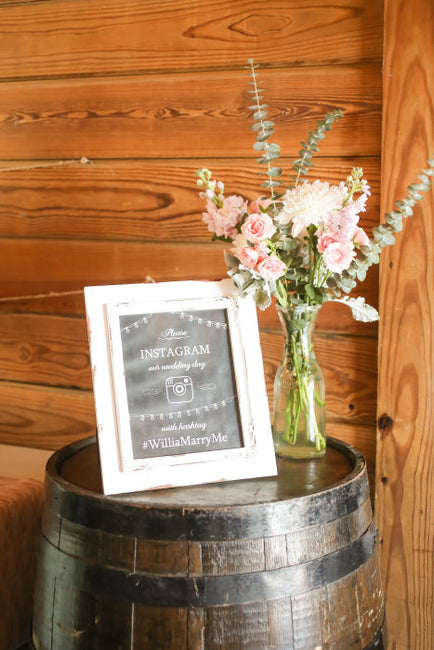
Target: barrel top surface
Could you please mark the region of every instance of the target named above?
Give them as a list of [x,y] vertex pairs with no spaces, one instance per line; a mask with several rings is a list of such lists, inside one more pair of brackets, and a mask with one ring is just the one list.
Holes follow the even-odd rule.
[[[294,461],[278,459],[278,476],[228,482],[158,490],[154,490],[103,497],[118,502],[152,506],[200,508],[205,507],[248,505],[276,502],[322,492],[330,489],[349,479],[352,474],[358,474],[365,469],[364,459],[357,450],[337,440],[330,438],[325,457],[307,461]],[[94,437],[67,446],[53,455],[48,465],[47,470],[55,480],[68,483],[79,490],[103,496],[97,446]]]
[[115,495],[103,495],[96,438],[90,438],[72,444],[56,452],[48,461],[46,475],[46,511],[58,521],[63,518],[86,527],[99,528],[120,535],[150,536],[159,540],[182,539],[200,540],[207,539],[235,539],[279,535],[290,529],[329,522],[358,510],[370,496],[365,462],[358,450],[330,437],[324,458],[306,461],[291,461],[279,460],[277,476]]

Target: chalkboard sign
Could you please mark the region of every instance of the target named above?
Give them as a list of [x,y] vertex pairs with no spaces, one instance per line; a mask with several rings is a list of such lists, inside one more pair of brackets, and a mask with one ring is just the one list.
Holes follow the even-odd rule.
[[132,446],[134,459],[242,447],[242,435],[238,399],[233,369],[233,365],[228,328],[227,309],[183,311],[170,313],[136,314],[119,316]]
[[276,473],[260,350],[255,306],[252,302],[235,295],[231,280],[216,283],[188,282],[85,288],[92,363],[100,456],[104,490],[110,493],[269,475]]

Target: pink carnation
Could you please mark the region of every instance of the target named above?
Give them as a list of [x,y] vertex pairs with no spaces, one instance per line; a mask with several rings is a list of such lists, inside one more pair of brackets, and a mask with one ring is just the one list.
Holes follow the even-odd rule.
[[258,261],[258,252],[254,248],[250,247],[247,247],[236,250],[236,254],[242,265],[249,269],[253,269],[256,265]]
[[265,260],[265,259],[269,257],[269,250],[265,243],[261,242],[255,246],[255,250],[256,250],[258,254],[258,258],[257,263],[258,264]]
[[276,229],[271,218],[266,213],[254,213],[249,216],[244,223],[241,229],[242,233],[247,237],[248,241],[254,243],[258,243],[266,239],[269,239],[274,233]]
[[203,221],[208,225],[208,229],[219,237],[222,236],[229,238],[233,238],[237,235],[237,231],[236,227],[247,210],[247,202],[240,196],[233,195],[223,199],[223,204],[221,208],[217,208],[212,201],[208,200],[206,206],[208,211],[203,213]]
[[278,258],[274,256],[268,256],[261,261],[257,266],[257,271],[264,279],[269,280],[276,280],[286,273],[286,265]]
[[323,252],[323,259],[327,269],[334,273],[340,273],[349,267],[354,256],[355,256],[355,252],[351,242],[331,242]]

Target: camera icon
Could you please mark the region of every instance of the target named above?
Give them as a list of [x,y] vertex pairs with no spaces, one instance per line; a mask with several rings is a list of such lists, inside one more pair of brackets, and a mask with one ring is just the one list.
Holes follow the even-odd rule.
[[165,383],[166,389],[167,400],[172,403],[184,403],[191,402],[194,396],[193,387],[193,382],[189,376],[180,376],[178,377],[171,377],[167,378]]

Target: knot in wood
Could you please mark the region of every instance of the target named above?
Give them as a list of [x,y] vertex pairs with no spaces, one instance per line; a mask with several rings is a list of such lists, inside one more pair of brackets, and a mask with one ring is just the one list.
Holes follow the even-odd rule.
[[386,414],[382,414],[378,419],[378,427],[382,434],[384,434],[388,433],[392,430],[394,422],[392,418]]

